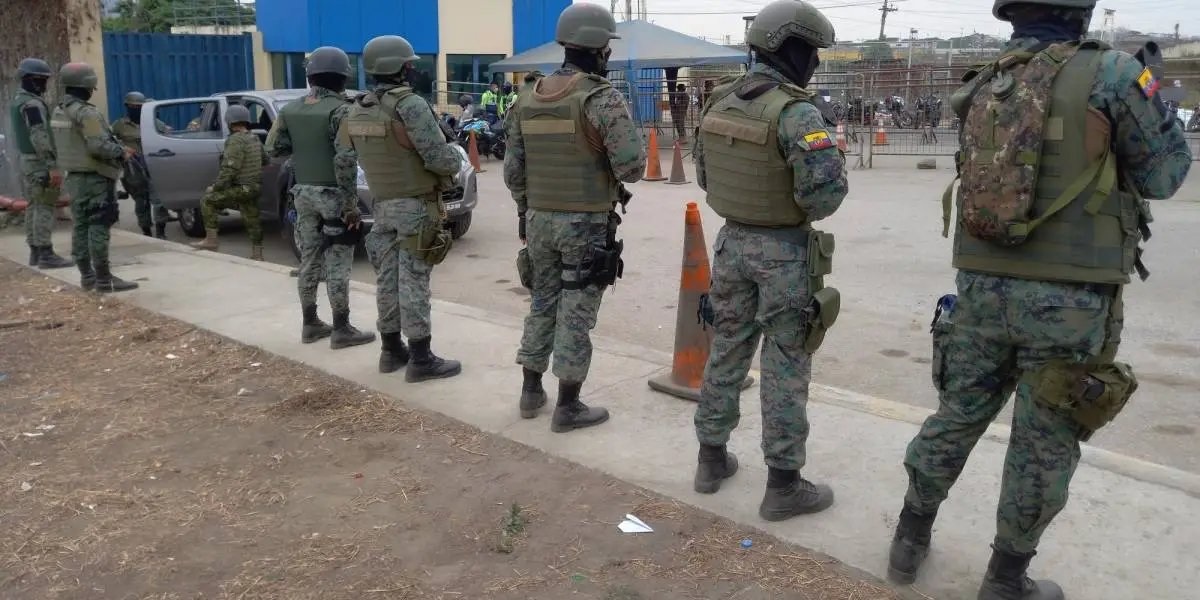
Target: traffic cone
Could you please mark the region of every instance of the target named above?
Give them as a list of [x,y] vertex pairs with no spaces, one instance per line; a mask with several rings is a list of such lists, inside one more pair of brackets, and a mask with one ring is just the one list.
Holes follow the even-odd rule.
[[650,129],[647,153],[647,165],[645,174],[643,181],[663,181],[666,179],[662,174],[661,165],[659,155],[658,142],[656,129]]
[[470,163],[476,172],[481,173],[486,171],[481,166],[479,154],[477,146],[476,135],[476,131],[470,131],[469,135],[468,154]]
[[673,158],[670,179],[667,183],[677,185],[689,183],[686,179],[683,163],[681,146],[678,140],[673,144]]
[[[691,202],[686,205],[684,246],[675,334],[675,344],[672,368],[670,373],[651,378],[647,382],[653,390],[689,400],[698,401],[714,332],[700,321],[699,311],[701,296],[708,294],[711,276],[707,249],[697,203]],[[743,383],[743,389],[754,381],[748,377]]]
[[843,121],[839,121],[836,128],[836,139],[838,148],[843,152],[846,152],[848,147],[847,142],[845,125]]
[[888,145],[888,138],[887,133],[885,128],[881,125],[876,129],[873,145],[877,146]]

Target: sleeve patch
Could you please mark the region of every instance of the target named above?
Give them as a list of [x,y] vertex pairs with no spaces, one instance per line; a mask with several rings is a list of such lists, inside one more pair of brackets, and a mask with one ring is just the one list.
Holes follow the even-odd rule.
[[1160,88],[1160,83],[1148,67],[1143,69],[1137,80],[1139,88],[1144,96],[1148,99],[1153,98]]
[[24,107],[22,111],[28,126],[33,127],[44,124],[44,120],[42,112],[38,106],[28,105]]
[[802,137],[810,150],[820,150],[833,147],[834,143],[827,132],[818,130],[807,134]]

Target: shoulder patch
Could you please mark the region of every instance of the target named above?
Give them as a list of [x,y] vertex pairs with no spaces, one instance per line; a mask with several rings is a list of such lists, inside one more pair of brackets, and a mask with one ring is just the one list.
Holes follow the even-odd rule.
[[22,112],[29,127],[34,127],[45,123],[41,108],[31,103],[24,105]]
[[817,130],[804,135],[803,141],[811,151],[821,150],[833,147],[834,143],[827,131],[821,130]]
[[1136,81],[1140,90],[1147,99],[1153,98],[1157,93],[1161,84],[1153,74],[1149,67],[1145,67]]

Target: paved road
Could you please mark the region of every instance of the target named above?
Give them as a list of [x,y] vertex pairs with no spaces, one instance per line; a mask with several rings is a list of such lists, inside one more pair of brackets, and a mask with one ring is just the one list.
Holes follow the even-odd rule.
[[[939,159],[939,171],[916,171],[912,157],[877,157],[875,169],[851,173],[852,194],[840,212],[820,226],[837,234],[838,246],[834,274],[828,282],[843,292],[843,314],[815,362],[815,381],[925,408],[937,405],[930,381],[928,328],[935,299],[953,288],[949,241],[941,239],[941,192],[952,177],[950,159]],[[1175,200],[1155,204],[1154,238],[1145,257],[1154,277],[1129,287],[1123,358],[1136,366],[1143,386],[1126,413],[1092,440],[1103,448],[1200,473],[1200,402],[1200,321],[1193,317],[1200,309],[1200,282],[1195,275],[1200,251],[1193,242],[1200,234],[1200,178],[1197,174]],[[627,244],[625,277],[606,296],[597,330],[604,335],[667,352],[672,350],[685,202],[704,200],[698,186],[641,183],[632,187],[635,196],[621,233]],[[441,299],[518,316],[527,310],[528,296],[516,280],[514,260],[517,249],[515,210],[501,182],[499,162],[491,161],[480,176],[480,202],[471,231],[456,246],[450,258],[434,272],[434,295]],[[222,221],[222,251],[246,256],[248,249],[236,215]],[[288,265],[296,264],[276,227],[268,226],[266,259]],[[354,279],[373,283],[375,275],[361,254],[355,264]],[[710,245],[721,223],[706,207],[702,214]],[[132,229],[132,209],[123,205],[122,225]],[[187,241],[174,223],[167,228],[171,240]],[[496,348],[497,353],[516,353],[513,348]]]

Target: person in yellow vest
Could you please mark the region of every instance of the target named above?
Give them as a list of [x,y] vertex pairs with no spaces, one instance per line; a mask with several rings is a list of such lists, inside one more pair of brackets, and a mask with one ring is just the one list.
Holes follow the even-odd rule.
[[258,136],[250,131],[251,115],[246,106],[235,104],[227,107],[226,120],[231,132],[224,145],[218,178],[207,190],[201,202],[201,209],[206,235],[205,239],[191,245],[199,249],[214,251],[219,250],[218,231],[218,214],[221,209],[237,209],[244,220],[246,230],[251,242],[250,260],[263,261],[263,236],[259,205],[261,194],[262,169],[270,161]]

